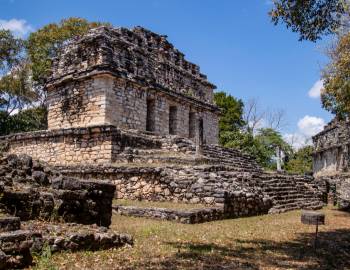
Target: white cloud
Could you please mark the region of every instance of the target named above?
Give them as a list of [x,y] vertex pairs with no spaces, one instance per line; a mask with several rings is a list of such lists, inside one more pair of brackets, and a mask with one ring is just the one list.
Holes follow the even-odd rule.
[[326,123],[325,123],[324,119],[317,117],[307,115],[298,121],[298,127],[300,132],[305,135],[310,137],[314,135],[323,130],[324,127]]
[[307,145],[311,145],[312,143],[311,137],[307,137],[307,136],[298,132],[294,133],[288,133],[283,135],[283,139],[288,143],[295,149],[299,149]]
[[318,80],[311,88],[308,92],[309,97],[314,98],[319,98],[321,93],[321,91],[323,88],[323,80]]
[[326,123],[325,123],[324,119],[318,117],[306,115],[298,121],[298,131],[294,133],[288,133],[283,135],[283,138],[296,149],[298,149],[307,145],[311,145],[312,141],[311,137],[321,131],[322,131]]
[[0,19],[0,29],[4,29],[12,31],[15,35],[22,37],[29,33],[29,32],[33,31],[33,27],[26,22],[26,20],[20,19],[16,19],[4,20]]

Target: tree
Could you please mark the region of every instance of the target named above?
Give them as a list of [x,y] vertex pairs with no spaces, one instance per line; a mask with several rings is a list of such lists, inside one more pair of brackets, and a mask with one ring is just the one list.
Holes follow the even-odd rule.
[[29,66],[24,56],[24,41],[15,37],[8,31],[4,30],[0,30],[0,109],[0,127],[2,131],[7,130],[8,121],[11,115],[21,110],[36,99],[36,94],[31,85]]
[[261,108],[263,107],[260,104],[258,99],[253,98],[244,103],[244,109],[243,118],[247,132],[252,132],[254,135],[258,129],[264,126],[275,130],[279,130],[286,125],[285,120],[285,111],[281,109],[273,110]]
[[256,130],[262,122],[265,116],[266,112],[262,110],[261,109],[260,105],[257,99],[253,98],[254,99],[249,99],[244,105],[244,113],[243,117],[244,121],[246,124],[246,131],[250,133],[254,134]]
[[324,88],[321,95],[321,99],[323,107],[327,110],[335,114],[340,118],[344,118],[349,115],[350,111],[350,33],[346,34],[346,35],[339,37],[338,41],[335,47],[331,48],[329,51],[330,63],[324,68],[322,77],[323,79]]
[[51,73],[52,59],[58,56],[59,52],[66,43],[73,38],[79,37],[92,28],[102,25],[107,25],[106,23],[94,22],[90,22],[85,19],[72,17],[67,19],[62,20],[58,23],[52,23],[47,25],[35,32],[31,33],[28,39],[27,46],[28,55],[32,65],[33,80],[40,85],[44,84]]
[[306,146],[302,148],[301,148],[293,154],[286,164],[285,166],[286,170],[295,173],[312,173],[312,160],[313,146]]
[[85,33],[90,29],[102,25],[102,23],[96,22],[88,22],[87,20],[79,18],[69,18],[61,21],[57,24],[53,23],[45,26],[37,31],[30,34],[28,40],[23,40],[15,37],[8,31],[0,30],[0,122],[1,134],[7,134],[13,132],[26,131],[45,128],[46,124],[45,118],[47,114],[45,106],[46,96],[43,90],[45,83],[51,72],[52,58],[57,57],[64,45],[72,39]]
[[299,40],[306,40],[315,41],[319,39],[324,35],[327,35],[333,33],[347,22],[347,19],[349,15],[349,10],[346,0],[274,0],[274,7],[269,13],[275,25],[281,22],[285,24],[287,28],[291,28],[293,32],[298,32],[300,36]]
[[224,92],[218,92],[214,94],[214,100],[216,104],[221,110],[221,115],[219,121],[219,139],[221,143],[224,143],[222,138],[222,134],[226,132],[237,132],[245,124],[242,117],[243,113],[243,106],[244,106],[242,101],[237,99],[230,95],[228,95]]
[[271,158],[271,153],[262,145],[260,141],[256,139],[252,133],[244,130],[241,130],[236,132],[224,132],[221,137],[222,142],[225,147],[237,149],[255,158],[258,164],[262,166],[267,167]]
[[[272,168],[276,167],[273,159],[276,153],[276,147],[279,147],[284,153],[288,153],[291,151],[291,147],[283,140],[281,134],[272,127],[280,128],[284,120],[284,112],[280,110],[274,111],[261,110],[258,101],[254,99],[249,100],[247,104],[223,92],[219,92],[214,95],[215,102],[221,110],[221,115],[219,121],[219,140],[220,144],[226,147],[237,149],[254,157],[261,166]],[[259,123],[266,118],[267,120],[268,128],[259,128]]]
[[7,135],[11,133],[26,132],[30,131],[47,129],[47,111],[45,107],[41,106],[22,110],[15,114],[11,115],[7,118],[7,121],[2,124],[0,122],[0,135]]
[[263,128],[258,131],[257,137],[256,135],[255,139],[262,145],[262,147],[264,150],[264,156],[266,156],[267,157],[263,164],[262,163],[263,166],[275,169],[276,167],[276,158],[280,158],[276,156],[276,148],[280,151],[286,156],[290,155],[291,151],[292,153],[292,148],[288,143],[284,141],[281,134],[277,131],[271,128]]

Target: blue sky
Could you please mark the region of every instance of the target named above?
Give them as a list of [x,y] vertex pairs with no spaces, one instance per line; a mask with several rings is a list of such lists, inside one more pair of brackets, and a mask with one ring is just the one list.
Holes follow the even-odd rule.
[[81,17],[91,20],[105,21],[117,26],[131,27],[140,25],[160,34],[166,34],[171,42],[181,51],[185,53],[187,59],[199,65],[203,73],[207,74],[209,80],[218,86],[218,90],[223,90],[241,99],[258,98],[260,105],[270,110],[281,109],[285,110],[288,125],[281,131],[287,138],[294,134],[300,141],[321,129],[324,123],[331,119],[331,115],[322,109],[319,98],[311,98],[308,93],[314,84],[319,80],[321,68],[328,61],[323,52],[326,42],[298,42],[298,36],[282,26],[273,26],[267,13],[271,7],[270,1],[266,0],[150,0],[61,0],[57,1],[25,0],[0,0],[0,26],[11,29],[23,35],[48,23],[72,16]]

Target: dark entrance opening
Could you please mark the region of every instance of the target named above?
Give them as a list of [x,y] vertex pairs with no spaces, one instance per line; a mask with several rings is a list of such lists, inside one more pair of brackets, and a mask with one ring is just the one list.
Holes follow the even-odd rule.
[[174,135],[176,134],[177,128],[177,107],[175,106],[170,106],[169,109],[169,134]]
[[148,100],[147,101],[147,107],[146,124],[146,131],[154,132],[155,130],[155,101],[154,99],[150,99]]
[[193,138],[195,137],[196,123],[196,113],[194,112],[190,112],[189,115],[189,138]]

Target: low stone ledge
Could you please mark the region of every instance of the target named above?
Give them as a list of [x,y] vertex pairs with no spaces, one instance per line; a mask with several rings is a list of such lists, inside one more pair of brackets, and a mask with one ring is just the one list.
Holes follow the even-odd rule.
[[22,268],[32,264],[32,260],[31,249],[37,241],[41,241],[42,237],[41,233],[31,231],[27,230],[16,230],[16,231],[0,233],[0,269],[7,269]]
[[117,233],[104,227],[93,226],[89,225],[84,225],[73,223],[48,223],[37,221],[29,221],[23,223],[23,227],[28,230],[37,231],[42,232],[42,240],[34,245],[31,251],[40,252],[44,247],[49,247],[52,252],[89,250],[90,251],[102,250],[121,247],[125,245],[133,245],[133,239],[130,235]]
[[127,216],[143,217],[157,219],[172,221],[187,224],[195,224],[224,219],[225,216],[223,208],[215,207],[209,208],[205,208],[189,210],[180,210],[161,208],[155,208],[149,207],[145,208],[141,207],[130,206],[114,205],[113,209],[116,213]]
[[127,245],[133,245],[133,238],[129,235],[116,233],[104,227],[80,225],[81,224],[69,223],[65,224],[61,223],[47,223],[39,221],[22,222],[23,229],[9,232],[4,232],[0,233],[0,270],[4,269],[23,268],[32,264],[33,259],[32,256],[33,252],[40,254],[44,249],[49,248],[51,252],[71,251],[73,252],[83,250],[95,251],[121,247]]
[[0,217],[0,233],[5,232],[19,230],[20,228],[20,218],[18,217]]

